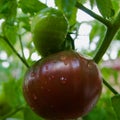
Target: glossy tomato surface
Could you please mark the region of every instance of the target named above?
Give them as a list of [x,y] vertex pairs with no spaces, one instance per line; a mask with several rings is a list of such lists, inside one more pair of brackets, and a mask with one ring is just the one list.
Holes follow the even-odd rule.
[[59,10],[52,8],[46,8],[41,11],[40,12],[40,13],[35,16],[32,22],[32,28],[31,26],[32,31],[33,41],[35,46],[37,50],[40,54],[40,55],[44,57],[50,55],[52,53],[54,53],[60,51],[62,48],[63,50],[63,44],[65,40],[68,30],[68,22],[66,18],[63,13]]
[[28,71],[25,76],[24,84],[23,89],[25,98],[28,103],[31,107],[36,113],[44,118],[52,120],[56,120],[71,119],[86,115],[94,106],[99,98],[102,88],[102,82],[99,70],[94,62],[83,57],[77,53],[73,51],[64,51],[49,56],[43,59],[42,59],[33,65]]

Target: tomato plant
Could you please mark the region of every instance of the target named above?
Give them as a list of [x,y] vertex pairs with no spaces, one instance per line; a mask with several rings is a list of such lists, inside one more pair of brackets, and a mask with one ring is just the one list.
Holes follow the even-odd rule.
[[83,57],[76,52],[70,51],[64,51],[49,56],[45,58],[44,58],[33,65],[28,71],[25,77],[24,86],[23,88],[25,97],[28,103],[34,111],[40,115],[41,116],[48,119],[71,119],[76,118],[82,116],[86,114],[91,110],[98,100],[101,93],[102,87],[102,81],[101,76],[97,67],[93,60],[89,60]]
[[[1,0],[0,3],[0,120],[12,119],[19,120],[43,120],[48,118],[55,119],[59,118],[63,120],[69,118],[77,120],[120,120],[120,116],[119,112],[120,106],[120,90],[119,86],[120,82],[119,80],[120,76],[119,69],[120,45],[120,0],[45,0]],[[25,77],[24,90],[24,97],[22,86],[23,88],[24,73],[28,71]],[[79,53],[85,56],[91,56],[91,61],[78,54]],[[101,75],[97,74],[99,72],[98,67],[99,67]],[[101,92],[101,87],[103,87],[102,95]],[[91,65],[87,65],[88,62]],[[27,100],[28,104],[25,104]]]
[[43,57],[49,55],[49,54],[57,52],[63,49],[63,45],[65,41],[66,36],[68,31],[68,22],[64,14],[59,10],[52,8],[47,8],[43,9],[38,15],[36,15],[32,22],[33,41],[34,41],[35,46],[38,51]]

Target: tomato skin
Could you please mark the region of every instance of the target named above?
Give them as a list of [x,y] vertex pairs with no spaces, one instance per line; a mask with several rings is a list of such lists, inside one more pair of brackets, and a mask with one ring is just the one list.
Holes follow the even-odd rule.
[[81,56],[77,53],[73,51],[64,51],[49,56],[39,61],[32,66],[28,71],[25,76],[25,78],[23,88],[25,98],[28,103],[31,107],[36,113],[44,118],[53,120],[60,119],[72,119],[86,115],[94,106],[98,100],[101,93],[102,87],[102,81],[101,76],[96,64],[91,60],[89,60]]
[[61,11],[58,10],[53,8],[45,8],[47,9],[43,9],[39,14],[35,16],[32,22],[31,28],[32,32],[33,40],[35,46],[37,50],[40,54],[40,55],[44,57],[49,55],[50,54],[60,51],[63,49],[63,44],[65,40],[68,30],[68,22],[66,18]]

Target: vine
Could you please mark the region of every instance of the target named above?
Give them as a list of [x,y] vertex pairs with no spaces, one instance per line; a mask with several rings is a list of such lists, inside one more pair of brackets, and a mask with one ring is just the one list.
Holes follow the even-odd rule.
[[87,8],[80,3],[78,1],[76,4],[76,7],[83,11],[89,15],[94,18],[108,27],[110,27],[112,25],[111,22],[103,18],[97,14]]
[[110,27],[107,27],[107,31],[105,36],[102,42],[101,43],[100,47],[98,48],[93,59],[94,59],[94,60],[97,64],[99,62],[106,51],[110,44],[116,34],[120,27],[120,21],[119,23],[120,19],[120,11],[118,15],[119,16],[117,16]]
[[[86,7],[82,4],[78,2],[77,1],[75,7],[81,10],[87,14],[92,17],[96,20],[101,23],[105,26],[106,26],[106,32],[104,37],[100,42],[96,50],[95,49],[95,53],[93,57],[93,60],[98,64],[102,58],[108,48],[110,44],[114,38],[116,34],[120,28],[120,11],[115,18],[111,21],[102,17]],[[0,35],[0,39],[4,41],[11,49],[14,53],[20,60],[25,66],[28,69],[30,67],[28,61],[27,63],[27,59],[25,57],[24,52],[24,48],[23,44],[21,40],[21,35],[18,35],[19,39],[19,41],[21,49],[21,54],[18,53],[18,52],[12,44],[10,40],[10,39],[5,36]],[[24,110],[26,106],[21,105],[13,109],[8,113],[3,116],[0,117],[0,120],[5,120],[10,117],[17,113],[17,112],[22,111]],[[103,77],[102,80],[103,78],[103,83],[112,93],[116,95],[117,94],[119,94],[119,92],[115,90],[112,86],[113,85],[110,85]],[[71,44],[71,47],[74,51],[75,49],[75,47],[74,40],[68,32],[67,38]],[[47,0],[46,0],[46,4],[47,4]],[[76,118],[75,120],[77,120]]]
[[28,69],[29,67],[29,66],[25,59],[22,57],[20,55],[13,46],[8,39],[4,36],[0,36],[0,38],[6,42],[13,51],[23,63]]
[[22,56],[25,61],[25,57],[23,49],[23,43],[22,45],[21,35],[17,35],[19,36],[19,40],[21,48]]
[[[116,34],[120,27],[120,21],[119,23],[120,19],[120,11],[119,13],[116,18],[115,18],[113,22],[111,22],[103,18],[90,10],[81,4],[82,3],[77,2],[76,5],[76,7],[83,11],[100,22],[104,24],[107,28],[107,30],[104,38],[102,42],[99,42],[102,44],[100,44],[98,49],[97,49],[94,58],[93,56],[93,60],[97,63],[99,62],[108,48],[111,42]],[[112,93],[117,94],[119,93],[103,78],[103,83],[110,89]]]

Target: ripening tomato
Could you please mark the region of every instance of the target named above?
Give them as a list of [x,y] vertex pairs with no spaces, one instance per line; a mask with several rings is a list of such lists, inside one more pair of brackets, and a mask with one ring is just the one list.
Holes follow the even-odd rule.
[[60,51],[61,51],[62,48],[63,50],[63,45],[65,41],[66,36],[68,31],[68,22],[66,18],[61,11],[53,8],[47,8],[43,9],[40,13],[35,16],[32,22],[32,26],[31,27],[32,31],[33,39],[34,44],[37,50],[40,54],[40,55],[44,57],[49,55],[50,54]]
[[34,64],[26,73],[23,87],[24,95],[26,100],[31,107],[36,113],[44,118],[52,120],[61,119],[59,120],[68,119],[72,119],[86,115],[95,105],[99,98],[101,93],[102,87],[102,81],[100,73],[97,67],[97,66],[93,60],[89,60],[85,58],[76,52],[72,51],[64,51],[54,54],[42,59]]

